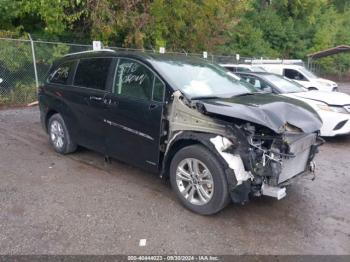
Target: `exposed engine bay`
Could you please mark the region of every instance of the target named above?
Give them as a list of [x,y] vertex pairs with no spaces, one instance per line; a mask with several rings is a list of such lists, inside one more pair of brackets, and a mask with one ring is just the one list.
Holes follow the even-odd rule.
[[[246,142],[239,144],[226,142],[227,146],[221,147],[220,154],[230,154],[234,156],[239,156],[242,161],[244,169],[240,166],[234,170],[237,182],[237,187],[242,187],[240,190],[240,195],[234,195],[233,201],[242,202],[248,201],[248,194],[251,193],[256,196],[265,195],[271,196],[280,199],[286,195],[284,185],[291,183],[294,177],[309,174],[314,175],[315,167],[313,159],[317,151],[318,146],[323,142],[317,138],[317,134],[291,133],[275,137],[258,131],[249,123],[236,128],[236,133],[242,133],[241,140]],[[216,139],[210,140],[215,144],[225,144],[225,137],[217,136]],[[247,172],[250,176],[246,176]]]
[[[227,177],[231,198],[236,203],[248,202],[250,193],[255,196],[266,195],[281,199],[286,195],[285,185],[292,182],[296,178],[308,174],[314,175],[315,168],[314,157],[323,141],[318,135],[319,120],[310,124],[315,127],[307,126],[307,121],[300,120],[305,125],[301,127],[290,124],[287,119],[282,126],[277,126],[278,121],[274,122],[275,126],[271,127],[262,125],[263,120],[258,123],[251,122],[252,116],[247,120],[243,117],[239,119],[233,118],[228,114],[222,115],[216,111],[209,112],[210,105],[196,101],[186,101],[179,92],[175,92],[168,111],[169,131],[167,143],[167,151],[175,140],[186,138],[197,139],[217,153],[228,167]],[[272,122],[273,118],[265,119],[267,123]],[[303,132],[304,127],[309,132]]]

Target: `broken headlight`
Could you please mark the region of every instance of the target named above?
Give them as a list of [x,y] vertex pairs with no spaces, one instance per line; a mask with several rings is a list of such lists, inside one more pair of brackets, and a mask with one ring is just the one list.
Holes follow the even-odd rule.
[[325,104],[317,104],[317,106],[320,110],[325,111],[340,113],[344,113],[347,114],[349,113],[344,107],[340,106],[329,106]]

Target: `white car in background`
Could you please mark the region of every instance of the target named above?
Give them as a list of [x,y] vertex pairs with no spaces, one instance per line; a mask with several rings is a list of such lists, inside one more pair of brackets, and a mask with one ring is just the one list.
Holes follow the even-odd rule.
[[236,73],[242,79],[253,85],[260,90],[279,94],[300,100],[306,103],[316,110],[323,122],[323,125],[320,131],[322,136],[329,137],[340,135],[350,134],[350,96],[344,93],[338,92],[308,91],[297,83],[277,74],[265,73]]
[[239,72],[267,72],[264,68],[258,65],[240,64],[218,64],[221,66],[225,68],[234,73]]
[[325,79],[319,77],[314,74],[303,66],[294,64],[285,64],[282,63],[278,64],[256,64],[254,65],[264,68],[268,72],[284,76],[290,79],[295,81],[301,85],[309,90],[330,91],[338,91],[338,86],[335,82]]

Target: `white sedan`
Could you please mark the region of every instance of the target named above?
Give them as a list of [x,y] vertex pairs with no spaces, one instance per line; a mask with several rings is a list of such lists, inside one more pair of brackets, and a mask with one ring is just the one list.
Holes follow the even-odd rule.
[[321,136],[328,137],[347,134],[350,134],[350,96],[344,93],[336,92],[308,91],[297,83],[282,76],[269,73],[237,73],[244,80],[250,83],[260,90],[271,92],[300,100],[306,103],[316,110],[323,122],[323,125],[321,129]]

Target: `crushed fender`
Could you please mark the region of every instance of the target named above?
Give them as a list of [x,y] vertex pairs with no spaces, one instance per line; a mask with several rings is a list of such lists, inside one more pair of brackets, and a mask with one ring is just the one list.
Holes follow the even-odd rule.
[[164,117],[165,123],[163,131],[164,137],[164,142],[161,146],[163,154],[162,174],[164,174],[176,150],[172,150],[173,145],[179,146],[178,141],[202,144],[214,153],[224,165],[229,190],[232,201],[236,203],[244,203],[248,201],[250,193],[255,196],[267,195],[280,199],[286,194],[283,185],[312,170],[313,160],[318,148],[322,144],[318,131],[322,123],[315,112],[305,106],[289,100],[282,100],[278,97],[261,95],[255,96],[254,101],[245,97],[237,97],[229,99],[189,99],[183,96],[180,91],[175,91],[172,95],[172,99],[166,108]]
[[251,173],[246,171],[244,168],[243,162],[240,156],[236,155],[226,152],[224,151],[226,150],[233,145],[231,141],[224,137],[220,136],[216,136],[216,137],[210,139],[211,143],[213,143],[216,149],[223,158],[227,163],[229,167],[233,170],[237,181],[237,185],[243,184],[242,183],[242,182],[252,178],[252,177]]

